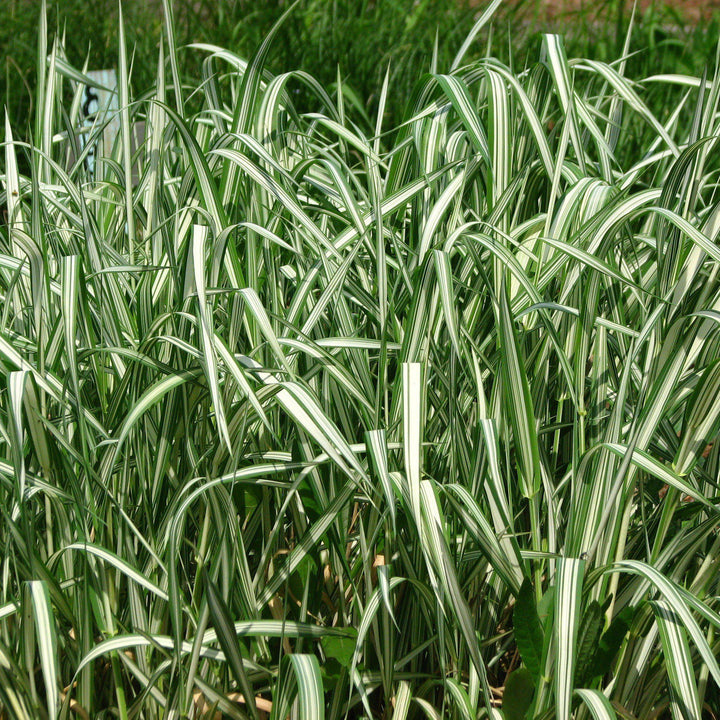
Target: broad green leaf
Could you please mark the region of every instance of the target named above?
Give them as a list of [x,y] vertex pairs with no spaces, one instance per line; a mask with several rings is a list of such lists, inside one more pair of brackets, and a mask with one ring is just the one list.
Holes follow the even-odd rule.
[[333,658],[343,666],[347,668],[351,666],[356,647],[356,638],[352,637],[332,636],[323,636],[320,642],[326,657]]
[[603,628],[605,619],[604,610],[596,600],[592,600],[587,606],[583,614],[577,641],[577,655],[575,673],[575,684],[587,684],[587,672],[591,665],[598,649],[598,645]]
[[523,662],[535,679],[539,678],[542,668],[543,646],[543,632],[536,606],[534,589],[530,580],[525,577],[517,595],[513,615],[513,624],[516,643]]
[[609,626],[602,635],[599,641],[592,664],[588,672],[590,678],[607,675],[616,658],[629,629],[634,612],[633,608],[625,608],[613,618]]
[[502,709],[505,720],[524,720],[526,714],[532,703],[535,687],[535,683],[532,672],[527,668],[519,668],[508,675],[506,680],[502,703]]

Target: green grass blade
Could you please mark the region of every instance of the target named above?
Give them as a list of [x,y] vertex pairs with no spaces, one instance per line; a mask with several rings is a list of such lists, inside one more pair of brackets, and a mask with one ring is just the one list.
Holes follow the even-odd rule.
[[617,720],[617,716],[606,696],[599,691],[587,689],[576,689],[575,694],[580,697],[590,712],[594,720]]
[[574,673],[576,653],[576,643],[581,615],[581,599],[585,561],[573,558],[559,558],[558,563],[555,596],[555,607],[554,630],[556,648],[555,693],[557,708],[556,712],[559,720],[571,720],[571,703],[574,686]]
[[58,714],[59,701],[58,680],[58,652],[57,633],[48,589],[46,583],[42,581],[31,581],[29,584],[34,616],[36,637],[40,656],[40,663],[44,680],[47,703],[47,710],[49,718],[56,718]]

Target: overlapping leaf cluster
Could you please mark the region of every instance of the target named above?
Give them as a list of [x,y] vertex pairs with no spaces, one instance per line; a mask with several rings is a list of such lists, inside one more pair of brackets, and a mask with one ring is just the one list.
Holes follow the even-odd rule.
[[[1,495],[0,713],[3,717],[240,718],[599,718],[699,718],[718,703],[718,492],[720,400],[719,321],[718,76],[626,78],[624,66],[566,58],[560,36],[545,36],[539,61],[519,74],[491,57],[464,66],[465,50],[500,2],[488,7],[452,65],[421,76],[404,124],[391,133],[382,124],[385,84],[375,127],[354,122],[341,87],[331,94],[305,73],[271,76],[262,70],[272,35],[249,62],[215,46],[195,46],[203,71],[194,86],[181,85],[170,21],[152,92],[132,99],[122,31],[119,64],[120,134],[90,174],[86,154],[104,130],[101,118],[85,143],[77,130],[83,76],[64,61],[60,46],[41,47],[34,145],[17,143],[6,125],[2,198],[8,222],[0,237]],[[649,84],[667,86],[673,106],[648,107],[643,100]],[[315,98],[316,112],[298,114],[291,100],[298,86]],[[56,102],[68,82],[76,95],[70,111]],[[18,171],[18,155],[27,155],[30,174]]]

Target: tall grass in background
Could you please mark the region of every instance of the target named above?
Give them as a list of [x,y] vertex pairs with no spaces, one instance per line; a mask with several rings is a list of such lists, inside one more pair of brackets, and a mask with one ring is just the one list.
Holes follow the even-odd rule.
[[[384,74],[389,71],[392,91],[384,101],[385,123],[389,128],[401,123],[420,68],[427,69],[435,51],[440,67],[448,67],[483,6],[476,0],[304,0],[278,29],[264,66],[275,74],[301,69],[312,75],[325,87],[331,90],[340,75],[354,111],[376,116]],[[664,72],[700,74],[708,58],[713,55],[719,30],[717,17],[698,23],[688,23],[676,0],[669,7],[659,0],[630,22],[629,3],[610,0],[568,4],[574,9],[546,13],[546,0],[505,0],[495,14],[491,32],[485,28],[492,54],[511,67],[522,69],[537,61],[540,34],[562,32],[568,54],[609,62],[618,59],[627,32],[631,32],[633,53],[628,60],[628,71],[635,77]],[[173,29],[179,80],[196,83],[196,56],[183,50],[188,43],[213,43],[246,58],[260,45],[288,4],[285,0],[173,0]],[[28,0],[4,0],[0,5],[0,45],[4,50],[0,89],[17,139],[27,140],[35,112],[37,12],[39,4]],[[48,25],[51,37],[57,31],[67,58],[74,66],[98,69],[116,66],[118,54],[118,4],[113,0],[48,0]],[[156,75],[156,48],[165,30],[161,0],[124,3],[123,7],[134,87],[144,90],[151,86]],[[298,88],[293,101],[298,108],[312,107],[312,96]],[[481,56],[487,43],[471,45],[466,56],[467,62]]]
[[[181,84],[173,25],[168,17],[152,90],[132,98],[123,20],[119,18],[120,135],[90,178],[77,129],[83,76],[47,38],[41,14],[33,142],[16,141],[10,122],[5,128],[0,269],[0,494],[2,558],[0,572],[0,715],[5,718],[314,718],[709,719],[720,705],[718,477],[720,454],[718,111],[720,76],[627,76],[624,56],[612,64],[567,57],[561,36],[545,35],[538,55],[519,74],[491,56],[465,64],[470,43],[499,6],[490,2],[453,61],[418,69],[414,93],[399,129],[382,124],[392,85],[382,85],[375,121],[352,112],[342,82],[330,89],[302,71],[273,75],[264,70],[278,26],[249,60],[209,43],[190,47],[203,71]],[[142,121],[146,134],[133,154],[131,139]],[[303,113],[292,102],[300,88],[305,96]]]
[[[354,91],[357,106],[377,108],[377,93],[389,65],[395,91],[386,101],[385,111],[398,122],[418,69],[428,65],[437,36],[444,39],[439,51],[443,60],[451,61],[452,48],[459,46],[473,22],[474,9],[467,0],[372,0],[304,0],[280,28],[265,63],[275,73],[303,68],[328,87],[337,81],[338,72]],[[175,0],[173,4],[173,30],[179,50],[177,60],[180,77],[194,83],[196,76],[196,57],[181,50],[187,43],[210,42],[248,58],[261,43],[287,6],[286,0],[215,0],[211,2],[192,0]],[[0,47],[4,48],[4,64],[0,78],[0,90],[16,132],[26,139],[29,119],[34,112],[35,56],[38,4],[24,0],[5,0],[0,6]],[[71,63],[81,67],[87,56],[90,68],[115,67],[118,53],[118,4],[116,0],[49,0],[47,24],[63,38],[63,49]],[[136,88],[150,88],[156,74],[156,49],[164,30],[161,0],[124,3],[127,46],[132,57],[132,82]],[[514,16],[522,15],[528,0],[517,0]],[[505,38],[505,24],[500,23],[500,35]],[[294,101],[307,98],[304,93]]]

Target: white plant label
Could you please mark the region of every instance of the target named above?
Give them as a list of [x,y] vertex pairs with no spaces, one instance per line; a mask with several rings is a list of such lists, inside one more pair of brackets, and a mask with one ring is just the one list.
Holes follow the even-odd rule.
[[87,71],[87,76],[97,84],[97,86],[86,85],[84,90],[81,109],[82,125],[85,131],[81,136],[83,146],[95,128],[105,125],[101,138],[89,149],[86,161],[86,167],[91,176],[95,177],[96,167],[96,159],[98,154],[105,155],[110,153],[120,129],[120,122],[118,110],[117,78],[114,70]]

